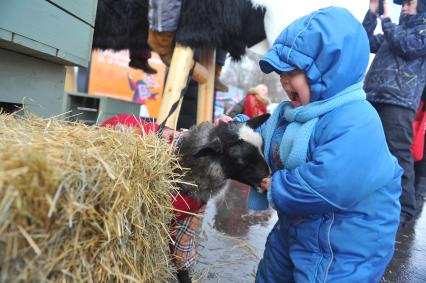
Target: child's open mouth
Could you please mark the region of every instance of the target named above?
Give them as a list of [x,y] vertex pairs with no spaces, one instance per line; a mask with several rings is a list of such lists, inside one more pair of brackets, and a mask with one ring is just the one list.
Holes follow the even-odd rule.
[[296,101],[298,96],[298,93],[293,91],[291,92],[289,92],[288,95],[290,100],[292,101]]

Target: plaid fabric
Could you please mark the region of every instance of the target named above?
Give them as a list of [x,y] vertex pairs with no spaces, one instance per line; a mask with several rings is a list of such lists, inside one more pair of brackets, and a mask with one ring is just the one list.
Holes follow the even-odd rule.
[[172,257],[177,269],[180,270],[188,269],[194,262],[196,256],[196,252],[195,239],[197,229],[199,228],[202,222],[204,216],[206,204],[194,212],[200,216],[189,215],[188,217],[179,220],[175,220],[172,225],[172,229],[171,234],[175,242],[175,245],[171,244],[170,248]]

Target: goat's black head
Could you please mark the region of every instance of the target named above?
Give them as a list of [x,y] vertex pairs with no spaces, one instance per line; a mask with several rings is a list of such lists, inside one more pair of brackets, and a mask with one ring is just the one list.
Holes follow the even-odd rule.
[[259,186],[262,180],[270,175],[270,170],[261,152],[262,148],[262,137],[253,130],[257,128],[269,118],[270,114],[265,114],[254,118],[246,122],[240,122],[220,123],[211,133],[209,142],[199,149],[193,156],[198,157],[209,156],[219,161],[226,177],[255,187]]

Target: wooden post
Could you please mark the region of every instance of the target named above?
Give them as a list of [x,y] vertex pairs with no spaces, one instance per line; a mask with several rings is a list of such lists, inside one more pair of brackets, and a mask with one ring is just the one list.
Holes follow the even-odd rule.
[[77,92],[77,85],[76,76],[75,67],[69,66],[64,67],[66,68],[65,84],[64,89],[65,92]]
[[207,83],[200,83],[198,90],[197,115],[197,124],[206,121],[212,121],[213,116],[214,102],[214,89],[215,73],[216,49],[201,49],[201,58],[200,63],[207,69],[208,73]]
[[[160,124],[165,120],[173,104],[180,98],[181,92],[186,86],[189,74],[193,65],[193,52],[192,48],[181,45],[177,43],[174,49],[173,54],[164,89],[158,117],[156,122]],[[173,114],[168,119],[165,125],[176,130],[177,122],[182,102],[182,100]]]

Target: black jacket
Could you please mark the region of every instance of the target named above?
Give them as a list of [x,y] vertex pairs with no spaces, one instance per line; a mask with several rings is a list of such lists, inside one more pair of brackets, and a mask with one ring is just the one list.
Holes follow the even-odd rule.
[[[367,74],[364,84],[364,88],[367,93],[368,100],[372,102],[396,105],[411,109],[416,111],[426,82],[426,11],[419,11],[418,15],[401,16],[399,25],[392,23],[390,19],[383,20],[382,27],[384,34],[373,35],[377,22],[376,16],[369,12],[366,14],[363,24],[369,38],[371,52],[377,54]],[[426,2],[426,0],[418,0],[420,1]]]

